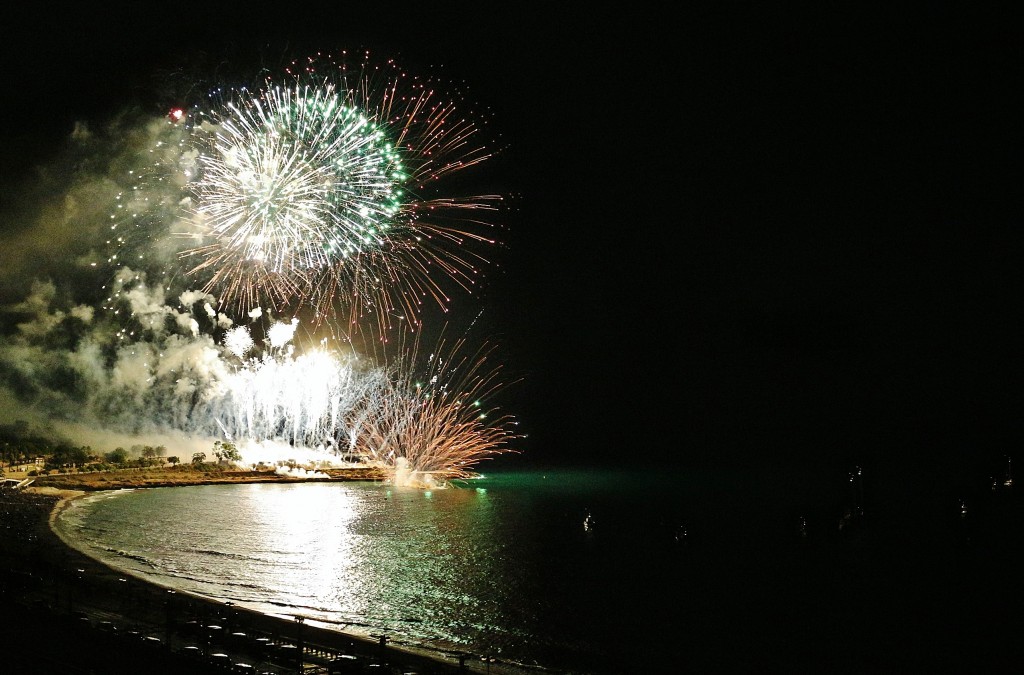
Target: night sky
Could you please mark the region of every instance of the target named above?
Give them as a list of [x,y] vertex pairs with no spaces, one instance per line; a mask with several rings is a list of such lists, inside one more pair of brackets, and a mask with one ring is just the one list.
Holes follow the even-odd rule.
[[920,471],[949,479],[982,476],[1024,441],[1022,418],[1021,304],[1023,239],[1018,202],[1022,71],[1020,25],[1006,17],[852,7],[800,14],[702,7],[667,16],[630,9],[555,14],[518,5],[457,11],[428,3],[413,12],[353,9],[335,1],[268,8],[247,2],[230,11],[203,3],[166,3],[144,16],[98,2],[58,11],[4,9],[0,32],[6,96],[0,115],[4,231],[18,228],[8,208],[36,164],[53,157],[79,119],[97,122],[129,101],[156,107],[159,73],[202,59],[234,65],[246,54],[365,48],[395,57],[406,69],[441,65],[491,111],[502,154],[486,169],[485,180],[513,198],[498,266],[468,312],[480,306],[508,352],[506,372],[524,378],[507,395],[527,437],[521,462],[539,464],[770,465],[843,466],[859,462],[878,472]]

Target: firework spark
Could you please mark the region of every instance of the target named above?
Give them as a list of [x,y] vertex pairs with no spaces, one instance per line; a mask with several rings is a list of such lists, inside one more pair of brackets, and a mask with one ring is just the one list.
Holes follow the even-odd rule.
[[179,245],[177,256],[182,278],[219,298],[220,307],[245,311],[263,304],[282,314],[308,309],[315,323],[339,319],[354,332],[362,327],[387,332],[397,321],[416,328],[427,305],[449,308],[448,283],[473,293],[487,262],[481,251],[497,241],[488,235],[494,224],[486,220],[502,207],[501,195],[444,195],[445,178],[485,161],[494,154],[482,140],[482,120],[459,110],[453,97],[443,96],[441,83],[409,76],[391,62],[376,67],[366,53],[354,68],[347,61],[318,56],[290,66],[280,78],[269,78],[258,87],[218,90],[201,104],[164,119],[150,152],[154,161],[133,175],[134,187],[120,196],[113,218],[112,263],[140,265],[155,237],[166,241],[168,223]]
[[355,425],[350,421],[357,418],[363,400],[376,385],[380,371],[363,367],[354,359],[342,358],[320,348],[298,355],[288,346],[247,361],[223,380],[223,395],[208,406],[208,412],[228,438],[250,444],[268,440],[335,454],[349,449],[353,442]]
[[358,434],[360,447],[391,470],[396,483],[410,485],[437,485],[455,478],[467,478],[476,475],[474,469],[481,461],[514,451],[510,444],[518,437],[515,418],[485,403],[508,384],[500,380],[501,366],[494,362],[495,345],[486,345],[471,355],[466,350],[465,340],[459,339],[450,348],[442,340],[427,359],[425,370],[418,372],[414,365],[418,346],[399,359],[382,397],[371,401],[372,413],[363,419]]

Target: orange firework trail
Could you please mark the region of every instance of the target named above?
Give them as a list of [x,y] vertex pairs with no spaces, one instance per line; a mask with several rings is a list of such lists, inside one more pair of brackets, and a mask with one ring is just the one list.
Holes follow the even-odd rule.
[[482,461],[515,451],[509,443],[520,437],[513,417],[485,403],[507,385],[500,380],[501,367],[494,358],[495,345],[486,345],[471,354],[465,351],[465,341],[460,339],[450,349],[442,340],[427,360],[426,371],[415,377],[412,366],[418,347],[399,359],[395,374],[380,397],[372,401],[373,408],[358,433],[361,450],[391,469],[398,484],[438,484],[454,478],[475,477],[475,467]]

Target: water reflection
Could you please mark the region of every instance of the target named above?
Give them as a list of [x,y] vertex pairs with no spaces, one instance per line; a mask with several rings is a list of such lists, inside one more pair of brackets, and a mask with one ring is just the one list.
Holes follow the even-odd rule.
[[430,492],[372,484],[311,483],[307,484],[263,484],[156,489],[87,498],[66,513],[62,526],[91,554],[116,567],[178,589],[228,600],[262,611],[299,616],[312,622],[368,633],[384,632],[415,643],[467,649],[480,634],[501,625],[501,608],[509,592],[503,582],[511,578],[500,569],[508,559],[488,491],[449,489]]
[[366,612],[365,601],[366,586],[370,581],[365,556],[361,558],[359,537],[352,533],[352,523],[358,519],[363,502],[356,493],[348,490],[322,489],[317,485],[301,486],[307,489],[293,489],[300,486],[256,485],[242,489],[237,501],[238,519],[252,524],[247,540],[251,545],[251,554],[272,562],[264,572],[265,583],[270,582],[276,594],[272,601],[293,604],[296,598],[307,598],[310,608],[331,611],[339,596],[336,587],[343,585],[345,592],[339,595],[344,601],[338,612],[344,616],[357,616]]

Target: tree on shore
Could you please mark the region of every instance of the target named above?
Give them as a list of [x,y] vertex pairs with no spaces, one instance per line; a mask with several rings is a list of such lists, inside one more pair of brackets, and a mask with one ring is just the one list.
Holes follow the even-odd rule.
[[240,462],[242,458],[234,443],[227,441],[216,440],[214,444],[214,454],[219,461],[228,462]]
[[118,447],[114,450],[104,454],[104,458],[106,462],[116,465],[124,465],[128,460],[128,452],[122,447]]

